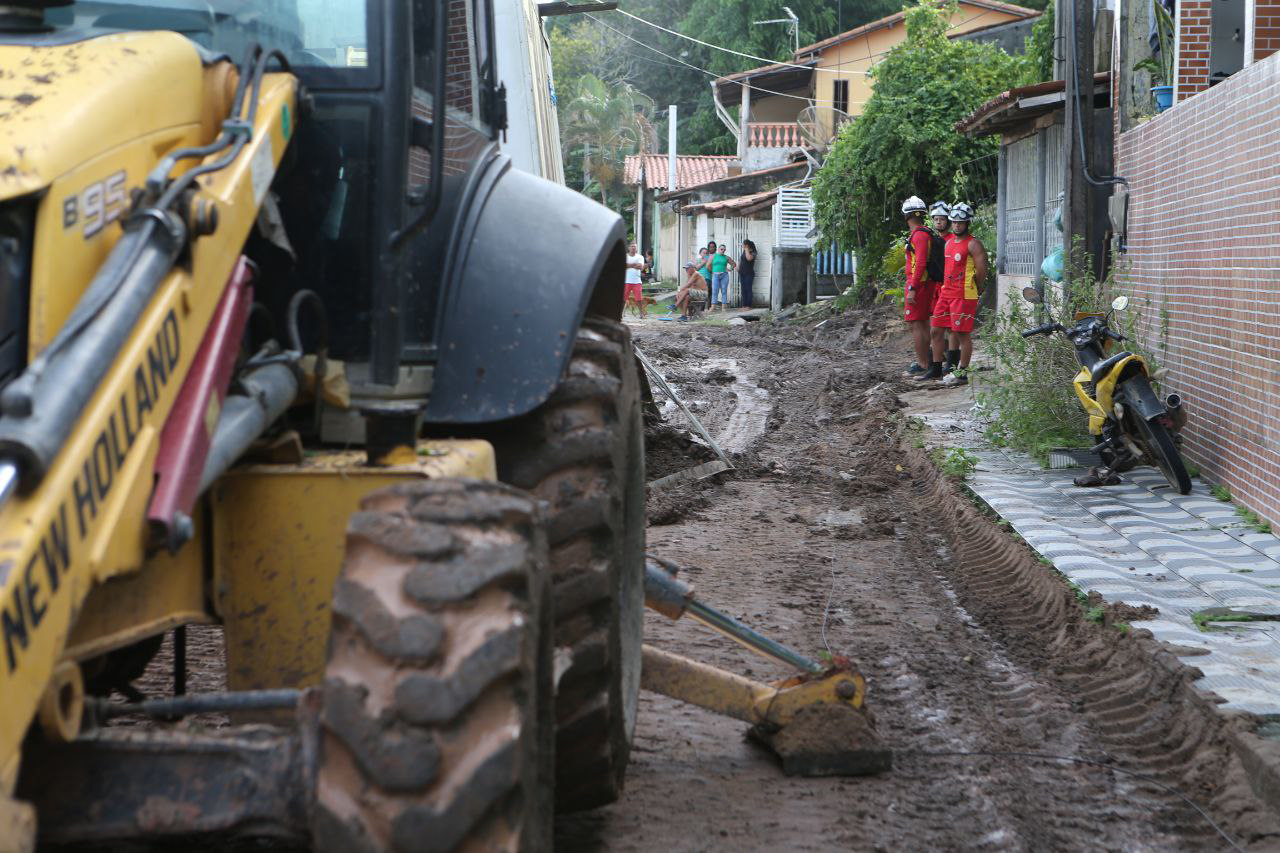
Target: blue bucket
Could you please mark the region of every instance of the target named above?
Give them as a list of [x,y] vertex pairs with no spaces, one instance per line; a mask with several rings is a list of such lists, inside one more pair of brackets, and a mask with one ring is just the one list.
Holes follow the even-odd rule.
[[1162,112],[1169,108],[1172,104],[1173,90],[1173,86],[1158,86],[1152,87],[1151,91],[1155,99],[1156,108],[1158,112]]

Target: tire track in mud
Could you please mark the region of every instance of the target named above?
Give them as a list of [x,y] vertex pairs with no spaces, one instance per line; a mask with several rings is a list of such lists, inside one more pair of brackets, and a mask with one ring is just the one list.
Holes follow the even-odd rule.
[[[1192,686],[1201,672],[1184,664],[1140,627],[1121,633],[1107,612],[1102,626],[1089,622],[1064,580],[981,513],[916,449],[906,454],[915,484],[913,491],[942,510],[938,516],[957,554],[944,578],[955,587],[960,602],[971,609],[1012,652],[1046,671],[1073,699],[1073,706],[1090,721],[1098,742],[1072,755],[1107,762],[1148,776],[1187,795],[1245,842],[1277,841],[1276,819],[1255,798],[1228,741],[1233,719],[1217,713],[1211,700]],[[1130,776],[1129,788],[1160,808],[1162,819],[1178,838],[1214,849],[1224,846],[1223,838],[1199,815],[1176,795]]]
[[[1146,773],[1192,797],[1239,838],[1265,845],[1279,838],[1274,818],[1254,799],[1227,741],[1230,725],[1189,685],[1193,673],[1136,627],[1127,635],[1090,623],[1064,583],[960,496],[921,453],[901,446],[894,391],[912,387],[883,366],[900,358],[872,346],[844,347],[838,318],[827,326],[830,346],[811,348],[803,331],[786,328],[686,339],[663,336],[662,350],[683,365],[728,357],[769,392],[773,407],[766,432],[728,482],[697,486],[698,501],[672,524],[649,529],[652,549],[694,569],[690,577],[707,601],[813,656],[823,649],[823,607],[831,597],[825,636],[833,650],[855,658],[868,680],[868,702],[884,739],[898,749],[894,771],[874,779],[808,780],[782,777],[771,757],[741,743],[741,725],[645,693],[634,769],[621,803],[564,825],[559,850],[812,849],[1155,850],[1224,849],[1222,838],[1178,797],[1115,769]],[[655,620],[646,625],[648,641],[735,671],[769,679],[782,673],[687,626]],[[992,756],[940,756],[957,752],[1045,753],[1099,760],[1107,767]],[[729,409],[712,405],[704,420],[715,433]]]

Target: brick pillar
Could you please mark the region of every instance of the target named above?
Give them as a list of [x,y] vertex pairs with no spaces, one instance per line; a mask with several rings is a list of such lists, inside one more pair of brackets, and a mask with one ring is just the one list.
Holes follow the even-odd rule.
[[1176,74],[1178,82],[1176,91],[1180,101],[1208,88],[1210,68],[1210,41],[1212,0],[1182,0],[1179,11],[1179,39]]
[[1253,61],[1258,61],[1270,55],[1280,49],[1280,0],[1255,0],[1254,51]]

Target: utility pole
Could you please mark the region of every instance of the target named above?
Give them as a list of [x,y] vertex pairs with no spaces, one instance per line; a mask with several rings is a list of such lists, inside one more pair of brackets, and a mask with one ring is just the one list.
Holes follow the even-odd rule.
[[1085,175],[1086,169],[1096,173],[1098,160],[1094,132],[1093,30],[1094,0],[1059,0],[1058,7],[1068,12],[1067,29],[1062,42],[1066,55],[1064,135],[1068,150],[1063,219],[1064,248],[1068,271],[1082,269],[1085,253],[1091,252],[1095,255],[1088,267],[1095,277],[1101,266],[1100,224],[1093,214],[1097,188],[1091,185]]
[[[667,187],[668,193],[673,192],[677,189],[677,147],[678,133],[677,118],[678,110],[677,105],[671,104],[668,108],[668,176]],[[676,240],[675,277],[679,283],[682,279],[683,272],[681,268],[684,257],[684,251],[682,243],[682,235],[683,229],[677,203],[673,201],[672,205],[675,216],[675,224]],[[659,224],[655,220],[655,231],[659,228]]]

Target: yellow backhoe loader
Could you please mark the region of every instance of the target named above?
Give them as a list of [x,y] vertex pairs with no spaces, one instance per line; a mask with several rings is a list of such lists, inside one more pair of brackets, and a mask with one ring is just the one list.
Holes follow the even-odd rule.
[[[635,726],[645,592],[643,443],[637,361],[621,318],[625,234],[620,217],[555,182],[560,158],[501,149],[509,102],[495,62],[494,31],[522,32],[529,49],[545,49],[533,0],[500,0],[500,28],[492,0],[8,0],[0,5],[0,853],[46,844],[179,843],[194,836],[274,836],[324,851],[549,849],[553,809],[587,809],[618,797]],[[775,730],[801,697],[860,706],[864,684],[844,674],[796,693],[693,672],[693,663],[652,655],[646,684]],[[187,693],[189,626],[217,626],[223,647],[199,669],[226,667],[221,690]],[[554,139],[555,122],[541,85],[514,95],[524,141]],[[665,612],[678,616],[694,605],[688,588],[665,583]],[[170,725],[201,713],[217,725]]]
[[[464,839],[546,847],[553,789],[563,808],[587,807],[617,796],[635,717],[643,589],[643,464],[635,367],[620,311],[624,227],[617,216],[556,184],[515,169],[499,148],[506,103],[494,64],[494,7],[488,0],[130,0],[120,3],[28,0],[0,5],[0,597],[0,849],[23,850],[40,841],[89,843],[223,831],[279,833],[331,850],[450,849]],[[223,626],[227,691],[186,697],[185,625]],[[175,703],[171,717],[216,710],[233,724],[218,733],[113,725],[155,701]],[[168,633],[174,644],[173,690],[142,696],[136,683]],[[533,3],[505,3],[502,13],[527,16],[542,36]]]

